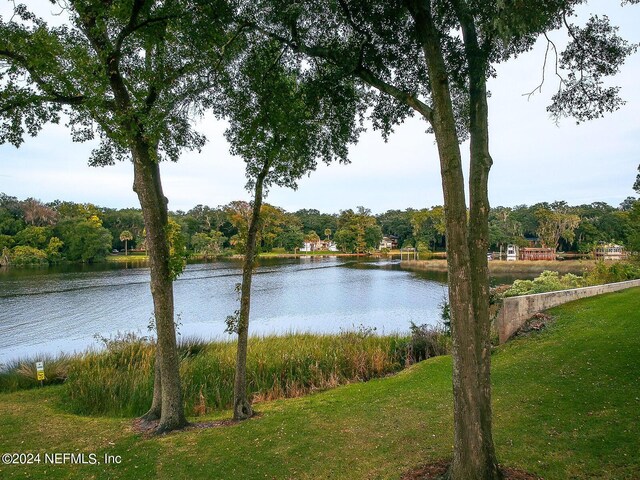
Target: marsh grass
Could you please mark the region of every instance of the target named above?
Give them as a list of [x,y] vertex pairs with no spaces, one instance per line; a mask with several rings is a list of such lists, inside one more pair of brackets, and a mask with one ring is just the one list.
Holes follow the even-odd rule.
[[[394,335],[379,336],[365,329],[330,335],[291,333],[281,336],[251,337],[247,362],[249,393],[255,402],[300,396],[340,385],[386,376],[424,358],[418,344],[423,341],[423,337]],[[144,414],[152,400],[155,345],[152,339],[128,333],[101,340],[105,348],[100,351],[92,350],[76,356],[49,357],[45,361],[47,383],[64,383],[64,408],[74,413],[128,417]],[[185,405],[188,415],[198,416],[230,407],[232,403],[236,348],[235,341],[207,341],[201,338],[188,337],[179,339],[178,349]],[[14,361],[0,373],[0,391],[9,392],[37,386],[34,359]],[[448,353],[443,349],[437,354]]]
[[73,359],[70,355],[62,354],[56,356],[48,354],[35,354],[37,355],[12,360],[7,363],[0,366],[0,392],[9,392],[39,387],[41,384],[37,379],[36,362],[43,361],[44,367],[45,379],[41,382],[44,386],[63,383],[66,379]]

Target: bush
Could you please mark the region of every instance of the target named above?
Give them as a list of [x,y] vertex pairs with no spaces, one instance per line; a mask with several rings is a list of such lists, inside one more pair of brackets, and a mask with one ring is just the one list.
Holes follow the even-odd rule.
[[583,277],[572,274],[561,275],[557,272],[547,271],[542,272],[538,277],[533,280],[516,280],[509,289],[504,292],[503,296],[507,297],[540,293],[612,283],[636,279],[640,278],[640,266],[626,262],[610,262],[598,261],[591,270],[587,271]]
[[504,297],[507,297],[540,293],[577,288],[587,286],[587,281],[582,277],[569,273],[561,276],[558,272],[544,271],[538,277],[533,280],[516,280],[510,288],[504,292]]
[[48,265],[48,261],[47,254],[40,249],[29,246],[17,246],[12,249],[10,257],[11,264],[16,266],[29,265]]
[[636,279],[640,278],[640,266],[631,263],[623,262],[613,262],[607,263],[603,261],[596,262],[595,266],[585,274],[586,282],[590,285],[595,285],[618,282]]
[[411,335],[408,358],[411,363],[421,361],[432,357],[449,354],[451,347],[451,338],[443,328],[424,324],[422,325],[417,325],[411,322],[410,329]]

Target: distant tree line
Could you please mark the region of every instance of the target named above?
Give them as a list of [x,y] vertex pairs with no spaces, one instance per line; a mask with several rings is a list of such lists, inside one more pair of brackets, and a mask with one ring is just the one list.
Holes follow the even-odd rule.
[[[0,249],[4,263],[15,265],[51,264],[65,261],[90,263],[104,260],[111,252],[133,252],[145,249],[145,231],[141,209],[115,209],[58,200],[47,204],[33,198],[21,200],[0,192]],[[260,252],[294,252],[306,242],[333,241],[342,253],[364,253],[377,250],[383,236],[394,236],[399,248],[415,248],[423,252],[443,251],[446,246],[444,210],[441,206],[421,209],[392,210],[376,215],[364,207],[344,210],[336,214],[322,213],[315,209],[304,209],[293,212],[268,204],[262,204],[257,243]],[[489,215],[490,248],[497,251],[508,244],[545,246],[561,251],[589,253],[600,243],[618,243],[633,251],[640,251],[640,201],[628,196],[617,208],[602,202],[573,206],[561,201],[492,208]],[[214,208],[199,204],[188,211],[170,212],[170,218],[176,232],[174,241],[183,254],[208,258],[245,252],[247,234],[252,208],[250,202],[235,201]]]

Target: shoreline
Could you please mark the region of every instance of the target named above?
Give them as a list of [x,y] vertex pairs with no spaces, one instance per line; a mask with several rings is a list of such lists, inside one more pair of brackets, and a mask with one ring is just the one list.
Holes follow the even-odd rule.
[[[528,274],[541,273],[546,270],[556,271],[560,273],[564,273],[583,274],[587,269],[592,268],[595,264],[595,260],[530,261],[520,261],[492,260],[488,262],[489,273],[510,274],[517,274],[524,273]],[[403,260],[400,265],[403,268],[411,270],[447,272],[447,264],[446,260]]]

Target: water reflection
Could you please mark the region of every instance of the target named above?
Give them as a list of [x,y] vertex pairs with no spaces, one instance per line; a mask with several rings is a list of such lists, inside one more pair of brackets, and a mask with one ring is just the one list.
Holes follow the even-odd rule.
[[[256,270],[253,285],[251,332],[257,334],[281,333],[290,331],[335,332],[360,326],[376,328],[379,333],[407,331],[410,323],[436,323],[439,317],[439,305],[446,293],[446,274],[403,271],[397,261],[389,260],[368,261],[334,258],[276,259],[262,260]],[[145,336],[153,310],[149,286],[148,268],[123,268],[117,265],[77,266],[49,269],[5,269],[0,272],[0,362],[17,356],[79,350],[95,344],[94,335],[108,336],[120,331],[136,331]],[[175,304],[180,323],[179,330],[182,335],[197,335],[207,338],[226,338],[224,319],[238,308],[235,286],[241,279],[241,263],[237,261],[221,261],[212,263],[188,265],[184,273],[175,283]]]

